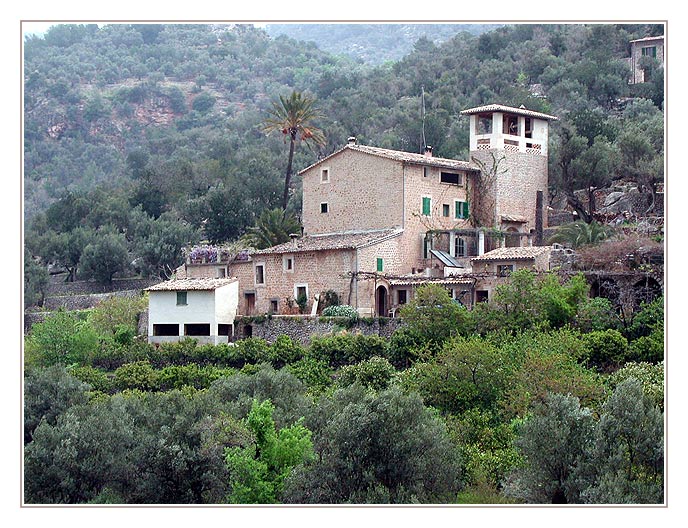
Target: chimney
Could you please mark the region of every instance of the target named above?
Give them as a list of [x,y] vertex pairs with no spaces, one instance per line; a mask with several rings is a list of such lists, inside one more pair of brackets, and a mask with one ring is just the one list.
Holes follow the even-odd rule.
[[425,150],[424,155],[427,157],[433,157],[433,147],[429,145],[428,144],[425,148]]
[[356,145],[357,140],[355,136],[350,136],[348,139],[348,145],[351,146]]
[[544,232],[543,205],[544,199],[544,194],[542,190],[538,190],[536,193],[536,200],[535,223],[535,241],[534,245],[539,246],[543,246]]
[[289,236],[291,240],[292,244],[292,246],[295,250],[297,247],[297,238],[299,238],[299,235],[295,233],[290,233]]

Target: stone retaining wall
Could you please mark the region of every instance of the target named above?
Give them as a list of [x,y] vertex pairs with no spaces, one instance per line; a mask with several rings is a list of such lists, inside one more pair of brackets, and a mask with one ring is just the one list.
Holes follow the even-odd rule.
[[235,340],[249,335],[265,339],[269,342],[274,342],[279,335],[286,335],[304,345],[309,345],[312,336],[320,336],[345,329],[349,332],[367,335],[378,335],[382,337],[389,338],[395,330],[401,327],[403,323],[401,319],[375,318],[359,319],[349,327],[347,318],[334,318],[314,316],[274,316],[270,318],[238,318],[235,322]]
[[119,291],[136,290],[141,290],[158,283],[162,281],[159,279],[114,279],[111,285],[100,284],[96,282],[86,281],[64,282],[51,282],[46,293],[48,297],[56,296],[81,295],[108,293]]
[[115,291],[108,293],[77,295],[73,295],[55,296],[47,297],[44,304],[44,308],[48,311],[54,311],[63,308],[66,310],[82,310],[94,307],[102,301],[111,297],[136,297],[142,294],[140,290],[125,290],[121,291]]

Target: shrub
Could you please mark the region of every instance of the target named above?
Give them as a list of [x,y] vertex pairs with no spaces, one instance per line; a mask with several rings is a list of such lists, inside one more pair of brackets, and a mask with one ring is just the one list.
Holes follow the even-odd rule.
[[113,383],[115,388],[119,390],[134,389],[145,391],[157,390],[159,387],[159,375],[153,368],[148,360],[144,360],[126,364],[115,370]]
[[332,384],[332,377],[333,371],[327,362],[315,359],[311,357],[305,357],[285,367],[287,370],[308,387],[311,392],[319,393],[323,391]]
[[69,369],[69,373],[77,379],[90,385],[93,391],[97,391],[105,393],[111,392],[113,385],[111,377],[105,371],[86,365],[87,366],[77,367]]
[[602,331],[594,331],[583,335],[582,338],[589,349],[588,366],[593,366],[601,370],[606,370],[624,362],[626,358],[628,349],[628,340],[617,330],[610,329]]
[[588,298],[579,305],[578,310],[573,321],[574,326],[584,332],[597,331],[601,331],[609,329],[618,329],[620,325],[620,321],[610,300],[603,297],[596,297],[594,298]]
[[261,338],[249,337],[238,341],[235,344],[234,356],[239,362],[256,364],[254,363],[269,362],[270,360],[270,354],[271,352],[269,343],[265,340]]
[[201,367],[195,363],[181,366],[169,366],[162,369],[158,374],[158,379],[159,389],[164,391],[175,389],[180,389],[185,386],[190,386],[199,389],[208,388],[212,382],[220,378],[233,375],[236,371],[233,369],[223,369],[212,366]]
[[341,334],[332,336],[314,337],[308,351],[308,355],[318,360],[326,362],[335,368],[369,359],[374,356],[387,357],[388,353],[388,341],[376,335],[368,336],[360,334]]
[[377,356],[375,356],[367,360],[362,361],[355,365],[344,366],[339,372],[337,380],[338,385],[343,387],[357,383],[374,390],[379,391],[386,389],[390,384],[396,372],[395,368],[391,364],[387,359]]
[[98,337],[90,325],[80,319],[77,313],[73,312],[60,311],[45,319],[43,322],[34,324],[30,334],[27,339],[27,363],[39,366],[82,364],[90,352],[98,348]]
[[347,317],[352,319],[356,319],[358,317],[358,313],[356,309],[351,306],[347,305],[330,305],[323,310],[322,315],[326,317]]
[[298,343],[293,340],[288,336],[284,335],[280,335],[271,346],[270,355],[271,362],[275,368],[279,368],[297,361],[303,357],[305,353],[304,348]]

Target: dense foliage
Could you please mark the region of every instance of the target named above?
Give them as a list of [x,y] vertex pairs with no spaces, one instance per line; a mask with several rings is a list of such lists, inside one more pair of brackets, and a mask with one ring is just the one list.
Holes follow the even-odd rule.
[[[663,346],[658,360],[635,362],[636,353],[660,327],[662,300],[643,306],[627,329],[599,318],[594,330],[580,328],[592,311],[575,277],[563,283],[538,278],[541,286],[521,291],[522,302],[558,316],[539,325],[498,303],[473,311],[443,309],[446,293],[432,286],[421,287],[413,314],[431,298],[439,309],[410,320],[389,339],[345,331],[313,338],[306,347],[284,335],[270,343],[256,336],[221,345],[200,345],[192,339],[153,346],[133,332],[144,299],[109,299],[88,313],[60,312],[33,327],[25,342],[25,500],[30,503],[345,503],[663,502]],[[513,276],[505,290],[535,278]],[[502,322],[498,330],[481,326],[493,317]],[[555,298],[571,309],[550,310]],[[447,332],[423,333],[423,327],[448,328]]]

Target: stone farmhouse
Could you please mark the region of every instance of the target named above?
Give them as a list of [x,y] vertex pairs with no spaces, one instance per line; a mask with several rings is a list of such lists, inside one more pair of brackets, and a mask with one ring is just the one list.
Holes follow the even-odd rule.
[[[398,308],[412,298],[415,287],[432,282],[446,287],[457,301],[469,307],[488,298],[498,277],[525,265],[540,270],[549,270],[552,248],[541,247],[546,220],[548,177],[548,126],[556,117],[530,110],[494,104],[462,111],[470,119],[470,162],[434,157],[431,146],[419,154],[361,145],[352,137],[344,147],[300,171],[303,183],[302,233],[293,235],[291,241],[270,248],[211,262],[188,262],[178,270],[177,279],[149,288],[151,294],[160,290],[176,292],[177,297],[189,281],[233,277],[238,315],[317,313],[324,293],[335,292],[341,303],[353,306],[361,316],[394,316]],[[151,324],[167,324],[155,314],[151,303]],[[479,269],[485,279],[476,279],[473,269]],[[210,321],[212,332],[220,332]]]
[[664,36],[654,36],[630,41],[631,46],[631,50],[629,62],[632,74],[631,75],[630,84],[644,83],[649,81],[649,71],[642,65],[642,57],[650,57],[656,60],[660,64],[664,64],[664,47],[665,41]]

